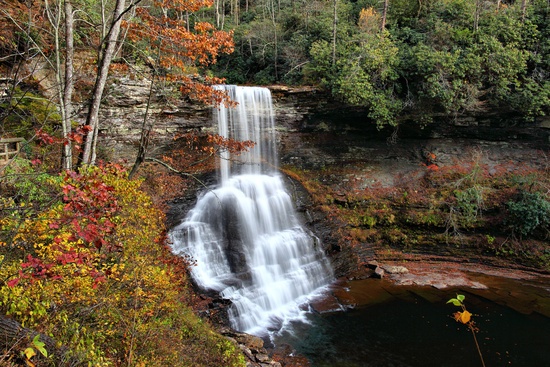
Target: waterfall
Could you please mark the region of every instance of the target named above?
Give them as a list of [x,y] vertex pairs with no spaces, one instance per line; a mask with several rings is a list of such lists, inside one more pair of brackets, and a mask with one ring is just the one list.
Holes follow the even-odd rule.
[[218,292],[232,303],[229,314],[232,325],[236,330],[262,335],[269,329],[276,329],[289,320],[298,318],[304,313],[302,305],[313,295],[332,280],[332,271],[317,238],[302,227],[298,219],[290,196],[286,191],[277,170],[274,122],[270,90],[264,88],[252,87],[220,86],[230,93],[230,98],[238,103],[238,107],[233,109],[222,107],[214,110],[214,118],[217,122],[220,135],[238,140],[253,140],[256,144],[250,151],[237,157],[233,157],[225,151],[220,161],[220,172],[221,184],[215,189],[202,193],[195,207],[190,211],[185,220],[171,231],[173,253],[189,255],[197,263],[191,270],[193,278],[200,287]]

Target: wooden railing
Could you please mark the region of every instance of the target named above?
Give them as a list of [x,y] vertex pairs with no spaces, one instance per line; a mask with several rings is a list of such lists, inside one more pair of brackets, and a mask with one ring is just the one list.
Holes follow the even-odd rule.
[[0,140],[0,163],[4,163],[8,161],[20,152],[21,147],[21,143],[25,141],[23,138],[4,138]]

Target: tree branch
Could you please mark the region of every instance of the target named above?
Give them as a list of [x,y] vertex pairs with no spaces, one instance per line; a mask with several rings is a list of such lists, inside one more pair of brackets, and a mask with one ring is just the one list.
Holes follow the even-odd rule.
[[176,169],[167,163],[155,158],[151,157],[145,157],[146,162],[147,161],[154,162],[161,165],[166,168],[170,171],[177,174],[185,177],[189,177],[193,179],[199,183],[202,186],[207,189],[209,189],[203,181],[198,178],[194,175],[189,173],[180,171]]

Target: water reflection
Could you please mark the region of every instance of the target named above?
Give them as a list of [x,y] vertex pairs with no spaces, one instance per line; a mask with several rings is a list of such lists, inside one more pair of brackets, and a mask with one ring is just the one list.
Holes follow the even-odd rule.
[[501,278],[482,275],[477,279],[487,285],[489,289],[447,289],[439,290],[431,287],[397,286],[388,281],[371,279],[348,283],[348,296],[357,302],[357,308],[344,312],[310,314],[310,325],[298,324],[274,340],[276,344],[288,343],[300,353],[308,357],[313,367],[398,366],[481,366],[472,335],[465,325],[457,324],[450,315],[459,309],[445,302],[459,293],[466,295],[466,303],[480,330],[477,336],[487,366],[550,366],[550,295],[547,279],[519,280]]

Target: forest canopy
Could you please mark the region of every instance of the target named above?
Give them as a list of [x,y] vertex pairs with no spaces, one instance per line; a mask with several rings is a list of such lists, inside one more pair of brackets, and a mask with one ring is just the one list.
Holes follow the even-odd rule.
[[397,124],[400,119],[411,117],[418,122],[428,122],[436,115],[454,116],[466,113],[483,113],[499,111],[521,117],[529,121],[548,114],[550,107],[550,3],[546,0],[417,0],[344,0],[322,1],[288,0],[226,1],[218,0],[215,5],[225,10],[225,16],[217,22],[227,29],[235,29],[235,53],[221,58],[214,70],[232,83],[273,84],[313,84],[327,89],[335,97],[350,104],[367,108],[371,119],[380,126]]

